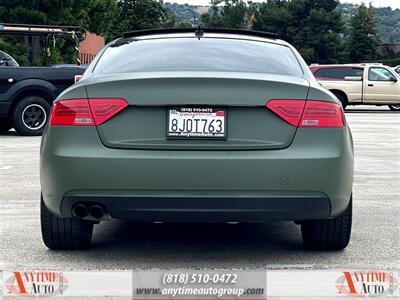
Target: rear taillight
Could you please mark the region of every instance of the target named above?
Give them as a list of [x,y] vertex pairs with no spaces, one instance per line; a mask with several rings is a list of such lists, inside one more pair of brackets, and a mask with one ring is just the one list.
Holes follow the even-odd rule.
[[87,99],[75,99],[73,100],[61,100],[54,103],[51,113],[50,122],[50,126],[61,126],[65,125],[78,126],[90,126],[94,125],[93,117],[90,110],[89,103]]
[[344,126],[343,111],[342,106],[335,103],[322,101],[308,100],[305,107],[300,124],[300,127],[338,127],[340,128]]
[[95,125],[99,125],[105,122],[127,107],[128,103],[123,99],[89,99],[89,103],[94,120]]
[[306,100],[270,100],[266,105],[269,109],[291,125],[297,127],[301,118],[304,108]]
[[110,119],[129,105],[126,100],[113,98],[109,99],[103,99],[78,99],[60,100],[54,103],[51,113],[50,124],[52,126],[95,126],[100,125]]
[[330,102],[315,100],[271,100],[267,102],[266,107],[268,108],[288,123],[293,126],[313,128],[324,127],[344,127],[343,112],[342,107],[338,104]]

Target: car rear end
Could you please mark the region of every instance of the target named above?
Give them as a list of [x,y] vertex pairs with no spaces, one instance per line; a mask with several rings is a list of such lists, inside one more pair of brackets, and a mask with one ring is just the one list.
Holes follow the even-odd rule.
[[110,44],[89,68],[80,82],[60,95],[53,107],[50,123],[43,137],[41,148],[41,181],[44,204],[51,213],[61,218],[77,218],[89,221],[99,221],[111,218],[141,221],[190,222],[243,222],[285,220],[303,221],[334,218],[345,211],[350,202],[353,177],[353,151],[350,131],[345,120],[342,108],[334,96],[318,85],[299,54],[289,45],[279,40],[248,36],[207,33],[201,38],[188,34],[153,36],[120,39]]

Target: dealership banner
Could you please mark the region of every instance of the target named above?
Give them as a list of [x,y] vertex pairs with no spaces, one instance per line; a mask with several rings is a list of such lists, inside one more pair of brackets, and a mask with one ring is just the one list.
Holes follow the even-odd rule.
[[359,270],[279,270],[263,271],[241,270],[164,270],[104,271],[4,271],[0,280],[0,299],[24,299],[28,298],[65,299],[119,299],[152,300],[173,299],[184,300],[218,299],[225,300],[308,299],[351,299],[358,298],[400,299],[400,290],[399,285],[400,271],[388,270]]
[[58,271],[13,271],[11,272],[3,272],[3,293],[4,299],[9,299],[33,297],[57,298],[76,299],[132,299],[132,271],[68,271],[64,272]]
[[399,278],[400,272],[396,271],[370,270],[362,270],[353,270],[333,271],[329,270],[283,271],[267,271],[267,293],[268,299],[339,299],[362,298],[366,297],[371,298],[400,299],[399,282]]
[[266,299],[266,271],[260,271],[222,270],[172,270],[168,271],[147,271],[149,272],[134,271],[132,280],[133,292],[133,299],[141,300],[158,299],[242,299],[252,299],[250,300]]

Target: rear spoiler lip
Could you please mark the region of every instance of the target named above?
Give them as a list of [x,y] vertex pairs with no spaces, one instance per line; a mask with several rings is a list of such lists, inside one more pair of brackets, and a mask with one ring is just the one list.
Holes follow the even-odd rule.
[[130,32],[126,32],[121,35],[125,38],[131,38],[150,35],[165,34],[193,33],[194,35],[199,29],[205,33],[203,34],[211,33],[230,34],[250,36],[273,39],[277,39],[279,34],[269,32],[248,30],[243,29],[227,28],[199,28],[193,27],[191,28],[166,28],[154,29],[138,30]]

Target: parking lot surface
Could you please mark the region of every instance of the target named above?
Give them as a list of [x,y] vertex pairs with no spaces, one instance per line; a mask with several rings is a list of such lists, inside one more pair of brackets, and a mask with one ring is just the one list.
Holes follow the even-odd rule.
[[0,134],[0,269],[49,270],[125,269],[202,268],[235,268],[258,269],[291,268],[305,269],[312,268],[371,267],[400,270],[400,113],[391,112],[387,108],[364,107],[348,110],[346,117],[352,129],[355,146],[355,176],[353,198],[354,212],[352,239],[346,250],[335,252],[306,252],[302,247],[300,227],[290,222],[282,222],[263,224],[180,224],[138,224],[122,221],[111,221],[95,226],[92,248],[84,251],[49,251],[42,242],[40,231],[39,208],[40,189],[39,180],[39,153],[40,137],[20,137],[13,131]]

